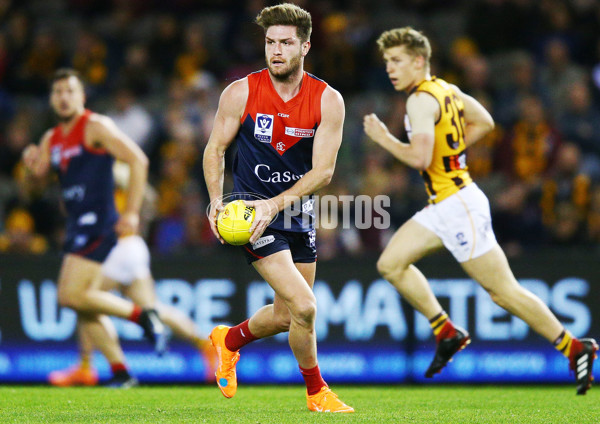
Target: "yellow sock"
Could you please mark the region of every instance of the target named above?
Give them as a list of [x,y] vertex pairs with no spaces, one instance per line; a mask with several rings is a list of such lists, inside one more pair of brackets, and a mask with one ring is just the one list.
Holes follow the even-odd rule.
[[435,336],[437,336],[441,331],[444,325],[447,322],[448,318],[447,312],[443,311],[429,320],[432,329]]
[[562,353],[565,357],[570,358],[571,349],[573,344],[573,337],[571,333],[567,330],[563,330],[559,337],[553,342],[555,348]]

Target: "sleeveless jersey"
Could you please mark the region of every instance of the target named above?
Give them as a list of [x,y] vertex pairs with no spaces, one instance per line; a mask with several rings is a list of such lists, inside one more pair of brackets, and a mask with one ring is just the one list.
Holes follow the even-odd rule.
[[57,172],[61,188],[63,201],[67,212],[66,235],[64,250],[68,252],[77,252],[87,247],[88,243],[107,235],[114,233],[114,225],[118,218],[114,201],[114,185],[112,169],[114,158],[103,149],[97,149],[84,146],[84,134],[86,125],[92,112],[86,109],[83,114],[68,133],[64,133],[60,125],[53,129],[50,140],[50,155],[52,168]]
[[[234,190],[237,197],[244,199],[271,198],[290,188],[307,172],[312,168],[312,156],[314,136],[321,120],[321,96],[328,84],[308,73],[304,73],[301,87],[297,95],[285,103],[276,91],[270,79],[268,69],[263,69],[247,76],[249,88],[248,98],[241,120],[241,127],[235,138],[237,149],[233,164]],[[286,216],[286,211],[282,211],[270,225],[271,228],[297,232],[307,232],[314,228],[313,200],[312,195],[302,203],[302,211],[294,210]]]
[[[466,163],[465,142],[464,138],[465,134],[464,105],[462,101],[454,92],[446,81],[432,76],[431,80],[425,80],[412,90],[410,94],[417,92],[426,92],[435,98],[440,106],[440,116],[435,124],[433,156],[430,166],[421,173],[429,198],[429,203],[437,203],[457,192],[472,182]],[[405,115],[405,126],[410,140],[411,134],[411,129],[408,115]]]

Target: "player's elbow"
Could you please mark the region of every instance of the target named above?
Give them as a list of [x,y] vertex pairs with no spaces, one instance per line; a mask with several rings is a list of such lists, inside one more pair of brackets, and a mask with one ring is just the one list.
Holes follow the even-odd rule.
[[431,162],[431,158],[420,157],[415,160],[412,167],[419,171],[425,171],[430,166]]
[[333,169],[325,169],[319,172],[320,179],[319,188],[322,187],[327,186],[331,181],[333,177]]
[[493,119],[490,117],[484,124],[484,130],[486,134],[491,132],[493,131],[495,127],[495,123]]
[[149,167],[149,161],[148,157],[144,154],[139,158],[140,166],[145,170],[147,170]]

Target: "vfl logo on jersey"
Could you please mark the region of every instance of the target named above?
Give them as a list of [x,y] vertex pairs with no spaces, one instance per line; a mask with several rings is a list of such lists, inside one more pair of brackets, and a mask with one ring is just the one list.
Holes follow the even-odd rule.
[[59,145],[52,147],[50,155],[51,165],[56,169],[60,168],[64,172],[71,158],[82,154],[82,147],[79,145],[77,145],[64,149]]
[[61,162],[61,148],[60,146],[56,146],[51,149],[51,163],[54,168],[58,168]]
[[256,113],[254,137],[259,141],[265,143],[271,143],[273,132],[273,120],[274,116],[268,114]]
[[285,127],[285,134],[290,136],[303,138],[308,137],[314,137],[315,131],[314,129],[305,129],[295,128]]

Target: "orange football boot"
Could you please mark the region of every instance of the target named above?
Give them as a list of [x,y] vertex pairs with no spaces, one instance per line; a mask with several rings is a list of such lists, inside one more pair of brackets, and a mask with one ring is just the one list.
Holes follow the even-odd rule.
[[309,410],[319,412],[348,413],[353,413],[354,409],[341,401],[335,393],[334,394],[328,386],[323,386],[319,392],[313,395],[307,395],[307,405]]
[[78,365],[62,370],[59,370],[51,372],[48,377],[49,383],[54,386],[64,387],[77,386],[94,386],[98,384],[98,373],[92,368],[83,368]]
[[230,327],[219,325],[213,329],[209,337],[216,350],[217,358],[217,368],[215,373],[217,384],[224,396],[231,399],[235,394],[237,390],[236,364],[240,357],[239,351],[233,352],[228,349],[225,345],[225,337],[228,332]]

